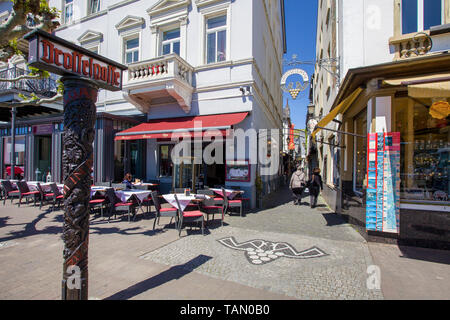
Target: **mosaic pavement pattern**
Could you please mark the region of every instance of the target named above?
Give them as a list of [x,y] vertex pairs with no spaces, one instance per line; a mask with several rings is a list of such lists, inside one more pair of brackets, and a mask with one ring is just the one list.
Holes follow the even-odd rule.
[[[367,267],[373,263],[366,243],[351,241],[339,241],[300,235],[251,230],[227,226],[216,229],[211,229],[209,234],[205,236],[195,233],[185,236],[156,250],[144,254],[139,258],[173,266],[180,266],[186,269],[216,278],[235,282],[249,286],[301,299],[384,299],[380,290],[368,290],[366,286],[367,276]],[[244,255],[242,250],[233,250],[228,246],[223,245],[219,240],[235,238],[235,245],[262,239],[267,243],[286,243],[300,252],[308,248],[318,248],[322,254],[320,258],[300,259],[272,259],[269,263],[249,264],[250,256]],[[197,261],[202,256],[212,257],[199,263],[190,266],[189,261]]]
[[289,244],[284,242],[274,242],[258,239],[247,241],[240,243],[235,240],[234,237],[227,237],[222,239],[216,240],[225,246],[231,249],[245,252],[245,256],[250,263],[257,265],[268,263],[282,257],[298,259],[315,258],[321,257],[327,254],[317,247],[313,247],[299,252]]

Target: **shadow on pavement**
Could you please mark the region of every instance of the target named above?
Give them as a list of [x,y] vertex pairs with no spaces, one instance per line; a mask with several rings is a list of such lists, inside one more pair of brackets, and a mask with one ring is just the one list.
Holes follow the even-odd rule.
[[406,246],[398,245],[399,248],[403,255],[399,257],[404,258],[413,259],[450,265],[450,251],[446,250],[442,250],[425,248]]
[[157,275],[146,280],[140,282],[123,290],[116,293],[104,299],[105,300],[120,300],[129,299],[142,293],[162,285],[167,282],[179,279],[189,273],[193,271],[197,268],[211,259],[212,257],[204,255],[200,255],[182,265],[174,266],[167,270]]
[[333,213],[325,213],[321,215],[326,219],[327,225],[325,226],[334,226],[339,225],[346,224],[346,223],[342,218],[337,215]]

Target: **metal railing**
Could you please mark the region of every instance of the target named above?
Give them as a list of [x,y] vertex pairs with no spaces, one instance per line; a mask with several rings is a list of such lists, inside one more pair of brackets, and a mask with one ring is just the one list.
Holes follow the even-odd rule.
[[[31,93],[34,93],[39,96],[52,97],[57,94],[57,84],[55,79],[51,77],[43,79],[25,79],[13,82],[0,82],[0,92],[2,92],[10,90],[14,90]],[[17,67],[13,67],[8,69],[0,71],[0,78],[5,79],[13,79],[22,75],[27,75],[31,73],[31,71]]]

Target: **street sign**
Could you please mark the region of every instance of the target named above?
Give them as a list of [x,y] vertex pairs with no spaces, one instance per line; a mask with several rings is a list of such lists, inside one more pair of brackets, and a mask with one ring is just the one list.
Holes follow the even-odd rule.
[[28,61],[31,66],[63,76],[76,76],[89,79],[95,82],[98,87],[112,91],[120,91],[122,87],[123,70],[127,70],[127,67],[65,40],[38,29],[36,29],[23,37],[29,41],[29,56]]

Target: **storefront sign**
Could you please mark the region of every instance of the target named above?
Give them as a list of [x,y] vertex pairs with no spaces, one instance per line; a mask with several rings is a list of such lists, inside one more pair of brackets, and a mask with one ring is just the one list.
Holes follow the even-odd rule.
[[42,125],[34,125],[32,126],[32,130],[33,134],[38,135],[45,135],[52,134],[53,130],[53,125],[51,124],[44,124]]
[[368,135],[367,187],[366,206],[366,230],[377,231],[395,233],[399,233],[400,186],[400,132],[394,132],[392,133],[373,133]]
[[232,181],[249,182],[250,180],[250,165],[248,160],[240,160],[234,161],[228,160],[226,163],[226,181]]
[[113,91],[120,91],[122,87],[122,82],[123,70],[127,69],[126,67],[79,46],[73,44],[65,40],[47,33],[37,29],[23,37],[29,41],[29,56],[28,61],[31,66],[63,76],[71,75],[80,76],[92,80],[101,88]]
[[294,133],[294,124],[292,124],[289,130],[289,144],[288,149],[291,150],[295,150]]
[[[308,86],[309,82],[309,78],[307,73],[304,70],[296,68],[297,69],[291,69],[284,73],[281,79],[280,86],[283,91],[291,94],[292,98],[295,100],[300,92],[305,90]],[[302,78],[303,84],[299,81],[296,82],[296,86],[294,89],[292,81],[286,88],[286,84],[287,80],[291,75],[298,75]]]

